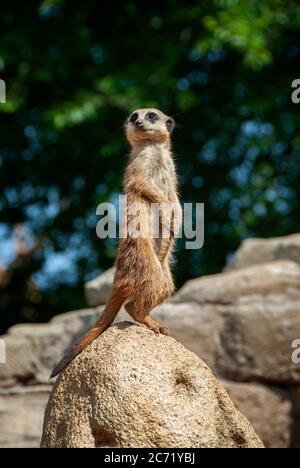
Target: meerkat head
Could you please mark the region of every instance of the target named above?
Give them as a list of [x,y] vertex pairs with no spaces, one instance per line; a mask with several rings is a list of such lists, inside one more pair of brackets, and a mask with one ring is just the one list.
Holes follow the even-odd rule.
[[125,122],[125,130],[128,141],[133,145],[137,144],[142,141],[161,142],[168,141],[175,124],[173,118],[169,117],[159,110],[150,108],[143,109],[139,109],[132,112]]

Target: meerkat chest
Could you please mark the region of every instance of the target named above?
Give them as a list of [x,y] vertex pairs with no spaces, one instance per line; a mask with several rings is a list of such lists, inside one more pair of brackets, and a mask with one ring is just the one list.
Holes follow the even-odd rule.
[[156,160],[154,159],[152,167],[152,172],[151,170],[153,180],[158,187],[165,193],[168,194],[174,191],[176,182],[175,176],[175,172],[173,166],[172,161],[167,159],[163,160],[157,158]]

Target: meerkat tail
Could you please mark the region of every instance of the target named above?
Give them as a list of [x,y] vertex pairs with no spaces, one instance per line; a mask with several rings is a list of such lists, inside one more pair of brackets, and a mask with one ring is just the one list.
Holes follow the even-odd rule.
[[101,316],[92,329],[88,331],[85,335],[72,345],[67,351],[64,356],[53,370],[51,374],[50,378],[53,378],[62,372],[71,362],[74,358],[78,355],[98,337],[111,325],[113,321],[120,309],[124,301],[124,297],[120,295],[117,291],[113,291],[109,299]]

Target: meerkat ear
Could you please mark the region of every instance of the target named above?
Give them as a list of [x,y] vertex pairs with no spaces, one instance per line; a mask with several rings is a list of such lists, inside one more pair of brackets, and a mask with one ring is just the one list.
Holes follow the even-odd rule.
[[168,133],[172,133],[172,132],[175,126],[175,122],[173,118],[169,117],[166,122],[166,126],[168,131],[170,132]]

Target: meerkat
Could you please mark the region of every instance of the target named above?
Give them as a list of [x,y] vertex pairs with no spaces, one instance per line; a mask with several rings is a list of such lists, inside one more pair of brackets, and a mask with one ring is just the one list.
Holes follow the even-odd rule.
[[[116,262],[116,271],[111,294],[101,316],[92,329],[70,348],[51,374],[51,378],[57,375],[80,353],[94,340],[104,332],[112,323],[123,304],[127,311],[135,321],[148,327],[155,333],[169,334],[168,328],[150,317],[150,311],[167,299],[174,291],[174,283],[171,270],[172,262],[172,253],[175,235],[179,230],[182,218],[182,213],[178,195],[177,176],[171,150],[171,136],[175,123],[173,119],[157,109],[137,109],[125,120],[125,131],[127,139],[131,147],[130,155],[124,178],[124,193],[127,198],[127,209],[126,216],[127,222],[134,221],[136,214],[133,207],[139,206],[139,223],[142,227],[143,235],[139,236],[132,236],[130,232],[119,240]],[[167,235],[153,236],[153,214],[151,210],[152,204],[159,204],[163,216],[159,218],[160,229],[167,218],[169,229]]]

